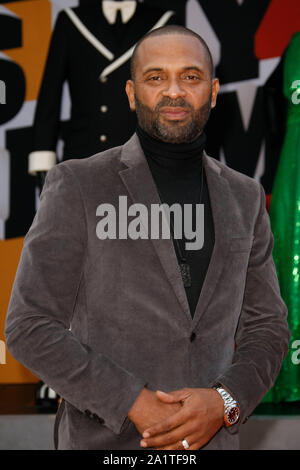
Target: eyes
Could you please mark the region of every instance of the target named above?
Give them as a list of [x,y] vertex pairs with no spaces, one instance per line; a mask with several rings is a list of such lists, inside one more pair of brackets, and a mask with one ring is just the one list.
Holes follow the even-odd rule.
[[[182,80],[188,82],[197,82],[201,81],[201,77],[197,76],[199,75],[191,74],[186,74],[181,77]],[[146,78],[146,81],[160,83],[168,78],[162,75],[151,75],[150,77]]]

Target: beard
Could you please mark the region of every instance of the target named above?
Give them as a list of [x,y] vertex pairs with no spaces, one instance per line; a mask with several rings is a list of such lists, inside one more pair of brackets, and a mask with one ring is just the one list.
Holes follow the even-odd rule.
[[[135,100],[137,119],[141,128],[154,138],[169,143],[188,143],[192,142],[202,133],[210,115],[212,94],[207,101],[200,109],[196,110],[182,98],[180,98],[173,100],[168,97],[164,97],[157,105],[154,110],[145,105],[139,100],[135,93]],[[161,120],[160,111],[161,107],[181,107],[189,110],[190,111],[188,115],[189,119],[188,122],[184,123],[179,120],[171,120],[165,123]]]

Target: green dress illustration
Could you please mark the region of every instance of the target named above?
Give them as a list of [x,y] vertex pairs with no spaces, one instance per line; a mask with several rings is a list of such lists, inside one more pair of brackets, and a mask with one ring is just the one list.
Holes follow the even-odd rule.
[[288,307],[288,322],[291,334],[289,352],[284,361],[282,367],[273,387],[264,398],[262,402],[271,402],[275,403],[296,401],[300,400],[300,32],[294,34],[285,53],[283,74],[283,92],[288,101],[288,110],[285,135],[278,166],[273,186],[269,213],[272,231],[274,236],[273,258],[275,263],[282,297]]

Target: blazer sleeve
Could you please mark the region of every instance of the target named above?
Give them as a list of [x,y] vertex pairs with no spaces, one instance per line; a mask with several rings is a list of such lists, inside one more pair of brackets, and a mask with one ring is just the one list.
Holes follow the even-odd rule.
[[29,155],[29,171],[32,175],[37,171],[48,171],[53,165],[53,160],[55,155],[59,131],[61,105],[63,85],[67,77],[69,48],[68,33],[70,22],[65,12],[61,11],[58,15],[56,20],[50,42],[37,102],[34,118],[33,133],[33,146],[32,151]]
[[259,213],[256,222],[254,232],[254,238],[248,266],[242,310],[235,338],[236,347],[231,366],[221,375],[216,379],[215,383],[221,383],[239,403],[241,413],[239,422],[228,428],[229,432],[234,434],[239,431],[240,424],[245,422],[267,392],[273,385],[278,374],[283,360],[288,351],[290,336],[287,320],[287,308],[281,296],[276,270],[272,254],[274,240],[270,224],[270,218],[265,206],[265,193],[261,184],[257,183],[260,188],[260,196],[261,200]]
[[90,346],[79,341],[70,330],[70,326],[77,295],[82,278],[86,252],[86,219],[79,186],[72,171],[64,162],[58,164],[48,172],[40,200],[40,205],[32,224],[24,239],[24,244],[9,303],[5,327],[5,334],[8,351],[18,360],[66,400],[82,412],[86,411],[103,421],[105,425],[117,434],[121,433],[128,422],[127,413],[147,381],[142,378],[134,376],[130,371],[124,369],[105,355],[94,351]]

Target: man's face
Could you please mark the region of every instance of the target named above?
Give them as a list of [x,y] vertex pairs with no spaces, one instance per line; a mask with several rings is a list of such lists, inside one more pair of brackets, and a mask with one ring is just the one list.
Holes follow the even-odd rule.
[[219,83],[217,79],[212,79],[203,47],[197,38],[175,34],[170,35],[151,37],[143,41],[138,51],[136,62],[134,81],[129,80],[126,85],[126,89],[131,109],[136,111],[139,124],[147,132],[154,137],[165,142],[176,143],[190,142],[194,140],[201,134],[209,116],[211,108],[215,106]]

